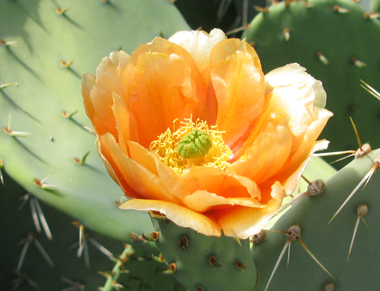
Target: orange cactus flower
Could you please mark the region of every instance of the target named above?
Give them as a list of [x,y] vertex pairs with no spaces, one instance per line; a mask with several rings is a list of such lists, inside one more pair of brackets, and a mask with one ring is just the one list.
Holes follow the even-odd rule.
[[207,236],[220,236],[222,232],[227,236],[244,239],[259,232],[278,210],[284,197],[293,192],[313,152],[327,148],[328,141],[316,141],[332,113],[325,109],[326,95],[321,83],[309,75],[297,64],[290,64],[272,71],[264,76],[259,59],[255,51],[245,40],[227,38],[221,30],[215,29],[208,34],[201,31],[180,31],[167,40],[159,37],[147,44],[140,45],[131,56],[122,51],[113,52],[102,60],[96,71],[96,76],[89,73],[83,76],[82,91],[85,107],[97,135],[97,149],[109,173],[129,198],[120,208],[160,213],[181,227],[188,227]]

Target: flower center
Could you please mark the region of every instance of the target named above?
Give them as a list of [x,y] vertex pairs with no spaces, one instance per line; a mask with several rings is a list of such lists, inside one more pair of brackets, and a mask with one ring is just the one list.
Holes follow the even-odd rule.
[[[230,164],[228,160],[233,153],[225,143],[222,137],[222,132],[217,130],[217,126],[208,126],[207,122],[198,120],[194,123],[191,119],[186,119],[177,130],[170,130],[169,128],[150,144],[149,150],[154,152],[159,156],[160,160],[172,169],[179,175],[186,169],[196,166],[202,166],[219,168],[223,170]],[[177,121],[176,119],[173,124]]]
[[204,157],[208,153],[212,146],[212,142],[210,138],[206,132],[200,131],[198,129],[194,129],[193,131],[184,137],[180,140],[177,146],[177,151],[178,155],[187,159],[198,158]]

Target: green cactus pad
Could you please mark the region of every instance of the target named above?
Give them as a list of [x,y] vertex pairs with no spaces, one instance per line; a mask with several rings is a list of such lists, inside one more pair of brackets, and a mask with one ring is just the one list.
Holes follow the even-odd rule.
[[[290,262],[287,269],[287,254],[282,258],[267,291],[276,290],[298,290],[321,291],[327,283],[333,282],[337,290],[376,290],[378,286],[378,277],[380,256],[377,243],[380,239],[379,223],[380,219],[380,202],[378,192],[380,181],[379,171],[374,172],[366,187],[362,186],[343,208],[337,216],[329,223],[331,219],[352,191],[375,164],[374,160],[380,153],[380,148],[363,157],[353,161],[325,182],[326,187],[323,193],[313,197],[307,196],[282,216],[270,230],[285,231],[292,225],[299,225],[301,229],[301,239],[306,246],[335,279],[331,278],[308,254],[298,241],[291,242]],[[267,232],[267,237],[261,244],[255,245],[252,249],[252,254],[261,278],[257,291],[264,290],[280,254],[286,243],[286,234]],[[358,207],[363,204],[368,204],[368,213],[362,216],[369,227],[368,229],[360,217],[356,234],[349,260],[348,255],[356,223],[358,222]]]
[[[380,41],[380,22],[376,19],[369,16],[361,5],[353,1],[339,0],[312,0],[310,1],[286,1],[272,5],[264,12],[255,17],[243,35],[247,41],[253,44],[259,55],[265,72],[292,62],[296,62],[306,68],[309,74],[322,81],[324,87],[327,93],[327,108],[334,113],[321,136],[331,141],[329,151],[338,151],[357,148],[356,140],[349,117],[351,116],[355,122],[363,142],[370,140],[374,148],[380,146],[380,136],[373,134],[373,128],[380,126],[380,103],[360,87],[360,79],[380,90]],[[343,165],[338,163],[333,166]]]
[[[1,207],[0,216],[1,225],[0,230],[0,290],[63,290],[72,287],[70,281],[85,286],[84,290],[96,290],[100,287],[105,286],[106,278],[97,273],[100,271],[104,273],[110,272],[115,264],[89,241],[87,242],[90,266],[86,267],[85,250],[80,257],[77,257],[79,234],[78,228],[72,223],[73,219],[40,201],[39,205],[47,222],[53,239],[49,240],[45,234],[40,219],[41,233],[37,231],[33,221],[31,209],[31,196],[26,200],[27,192],[7,175],[3,172],[5,185],[0,185],[0,203]],[[164,277],[158,270],[165,270],[164,266],[151,259],[152,252],[158,254],[155,244],[142,241],[134,241],[134,254],[127,253],[130,258],[125,261],[122,267],[130,273],[123,272],[116,281],[133,291],[154,290],[161,291],[185,291],[173,277]],[[35,244],[31,243],[28,248],[19,273],[28,275],[29,279],[38,285],[39,289],[35,288],[27,282],[21,282],[18,288],[14,289],[19,278],[15,271],[19,263],[20,257],[25,244],[19,244],[29,232],[34,232],[39,243],[46,252],[54,264],[54,268],[51,268]],[[123,253],[124,246],[120,241],[89,231],[85,228],[85,233],[117,257]],[[24,207],[20,206],[25,202]]]
[[[234,239],[223,235],[220,237],[210,237],[202,235],[188,228],[182,228],[167,219],[161,220],[153,220],[156,230],[160,232],[159,238],[156,242],[158,248],[165,259],[169,272],[184,286],[191,291],[212,291],[216,290],[221,291],[227,290],[252,291],[256,285],[257,278],[256,267],[249,254],[250,249],[249,240],[241,240],[240,243]],[[175,271],[171,270],[174,266]]]
[[87,0],[79,1],[17,0],[19,1],[0,1],[0,135],[0,157],[4,164],[4,170],[28,191],[40,199],[70,215],[89,228],[118,239],[130,242],[129,233],[153,230],[148,216],[134,211],[120,211],[115,203],[119,200],[123,193],[107,174],[95,148],[95,136],[82,127],[91,125],[84,111],[82,97],[80,91],[81,75],[89,71],[94,72],[102,57],[107,56],[110,52],[121,48],[130,53],[141,43],[149,42],[157,35],[168,37],[179,30],[188,29],[187,25],[174,6],[166,0],[137,1],[115,1]]

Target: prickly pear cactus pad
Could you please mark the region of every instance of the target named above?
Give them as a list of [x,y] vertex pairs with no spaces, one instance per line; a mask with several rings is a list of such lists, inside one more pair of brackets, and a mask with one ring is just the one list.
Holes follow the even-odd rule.
[[250,255],[250,250],[249,239],[240,241],[226,236],[218,237],[205,236],[194,231],[188,228],[179,227],[172,222],[166,219],[153,219],[153,223],[157,232],[158,240],[157,238],[156,243],[167,266],[168,270],[163,273],[172,275],[184,286],[191,291],[226,290],[252,291],[256,285],[257,275],[255,265]]
[[[257,290],[308,290],[312,291],[327,290],[376,290],[378,286],[379,263],[380,257],[377,243],[380,238],[379,224],[380,202],[378,192],[380,181],[380,176],[378,171],[380,150],[376,149],[366,156],[354,160],[330,178],[325,181],[325,190],[315,197],[307,196],[285,213],[266,234],[266,238],[259,244],[255,244],[252,249],[252,254],[257,267],[260,278],[260,283]],[[290,239],[290,228],[296,226],[300,232]],[[356,193],[345,203],[351,193]],[[360,182],[361,187],[353,192]],[[325,289],[334,286],[336,289]],[[268,280],[273,278],[268,286]],[[289,249],[289,258],[286,244]],[[314,257],[308,253],[307,248]]]
[[[111,291],[105,283],[107,279],[111,279],[111,272],[117,264],[121,273],[117,278],[117,284],[124,286],[130,290],[141,291],[145,288],[162,291],[184,291],[174,277],[163,276],[160,272],[165,270],[164,264],[160,264],[152,259],[152,251],[156,256],[159,252],[152,247],[148,248],[145,241],[135,241],[133,249],[130,244],[125,246],[122,242],[96,233],[85,228],[84,233],[86,237],[79,257],[78,258],[79,242],[79,230],[73,223],[73,219],[39,200],[14,182],[7,174],[3,172],[5,184],[0,184],[0,223],[0,290],[66,290],[70,291],[95,290],[104,286],[104,291]],[[112,253],[112,260],[108,256]]]
[[335,114],[321,136],[331,141],[329,151],[335,151],[356,148],[354,136],[349,117],[353,118],[364,142],[371,139],[372,147],[380,147],[380,136],[373,136],[373,129],[380,126],[379,112],[380,108],[380,103],[360,87],[360,79],[379,90],[380,70],[379,66],[380,56],[380,25],[376,12],[368,13],[357,1],[333,0],[312,0],[310,1],[286,1],[271,5],[253,19],[250,25],[244,32],[243,37],[255,47],[262,61],[264,71],[267,72],[279,66],[292,62],[296,62],[307,68],[308,72],[322,82],[328,97],[327,107]]
[[189,28],[173,5],[166,0],[137,1],[110,1],[94,0],[75,1],[19,0],[17,1],[0,1],[0,156],[6,172],[32,194],[77,219],[87,227],[123,241],[130,241],[129,232],[140,232],[152,229],[149,217],[141,213],[120,211],[115,203],[121,197],[121,192],[109,177],[96,152],[94,135],[83,127],[90,125],[83,108],[80,91],[81,75],[88,71],[95,70],[100,59],[111,51],[121,49],[131,52],[142,42],[146,42],[158,35],[171,36],[175,31]]

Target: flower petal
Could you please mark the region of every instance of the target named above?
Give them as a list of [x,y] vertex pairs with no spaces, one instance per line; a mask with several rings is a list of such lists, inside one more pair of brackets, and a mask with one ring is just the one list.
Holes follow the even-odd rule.
[[112,157],[110,145],[107,139],[112,139],[114,140],[113,136],[109,133],[108,133],[103,136],[98,137],[96,141],[96,147],[99,154],[105,165],[108,172],[113,179],[121,188],[123,192],[128,194],[129,197],[140,198],[142,197],[136,192],[127,184],[122,175],[120,169],[117,168],[113,157]]
[[212,193],[202,190],[198,190],[193,193],[184,197],[182,201],[186,207],[200,213],[203,213],[215,209],[225,208],[230,206],[239,205],[247,207],[254,207],[258,208],[262,206],[257,199],[247,198],[225,198],[216,194]]
[[121,97],[128,99],[127,106],[134,116],[138,126],[139,140],[140,144],[146,147],[162,133],[168,128],[172,128],[174,120],[193,117],[193,119],[197,119],[204,110],[207,93],[207,86],[188,52],[179,46],[166,40],[157,37],[152,43],[140,46],[131,57],[131,61],[135,67],[135,74],[133,80],[129,80],[131,89],[128,96]]
[[97,74],[95,84],[93,77],[87,74],[82,83],[82,92],[88,92],[92,83],[93,85],[89,93],[90,98],[85,98],[86,111],[91,113],[89,116],[98,135],[101,135],[107,132],[111,132],[118,141],[118,134],[116,128],[116,122],[111,107],[113,104],[113,91],[122,96],[123,88],[117,74],[117,68],[121,66],[124,63],[128,63],[130,56],[121,50],[117,52],[112,52],[109,57],[103,58],[97,69]]
[[314,89],[305,82],[295,84],[278,87],[273,90],[270,99],[271,99],[268,110],[272,114],[287,114],[289,118],[288,126],[292,134],[292,152],[298,149],[304,142],[304,136],[314,122],[320,124],[318,128],[314,126],[314,131],[315,133],[313,143],[321,132],[332,113],[315,105],[316,95]]
[[120,206],[120,209],[142,210],[145,211],[157,211],[165,215],[168,219],[172,221],[176,224],[181,227],[185,227],[190,228],[198,232],[207,236],[221,236],[221,231],[220,226],[207,216],[201,214],[184,207],[171,202],[164,201],[150,200],[132,199],[127,201]]
[[223,138],[232,151],[243,142],[249,134],[254,122],[261,113],[264,102],[264,88],[265,82],[259,59],[254,49],[244,41],[236,39],[227,39],[216,44],[212,51],[210,56],[211,78],[218,104],[218,113],[216,122],[220,130],[225,132]]
[[251,179],[257,183],[261,189],[260,184],[273,175],[282,168],[289,156],[291,147],[291,135],[289,129],[282,125],[276,125],[270,122],[262,131],[249,149],[245,151],[245,155],[239,160],[231,164],[231,165],[227,170],[228,173],[235,173],[238,175],[244,176]]
[[[329,142],[330,141],[323,140],[322,141],[316,142],[313,147],[309,150],[307,158],[303,159],[298,159],[302,161],[299,164],[295,163],[293,164],[296,168],[297,169],[295,171],[288,169],[284,171],[280,171],[278,177],[275,177],[279,180],[283,180],[283,188],[286,194],[289,195],[294,192],[295,189],[298,183],[301,176],[305,170],[312,156],[312,153],[326,149],[327,149]],[[286,179],[281,179],[281,175],[286,177]],[[290,164],[292,164],[290,161],[289,165]]]
[[[332,113],[318,105],[324,105],[326,96],[321,83],[313,78],[304,71],[306,70],[295,63],[273,71],[266,76],[267,84],[266,104],[263,112],[250,135],[243,146],[236,154],[238,159],[244,152],[247,156],[251,143],[256,144],[262,133],[262,128],[266,128],[266,124],[273,123],[281,124],[287,128],[291,134],[290,147],[287,156],[281,156],[283,163],[280,168],[277,167],[275,172],[267,173],[262,179],[258,180],[258,177],[249,176],[259,184],[260,188],[269,186],[276,181],[280,181],[284,185],[286,185],[286,192],[289,196],[294,190],[297,182],[304,168],[300,165],[306,166],[308,160],[312,153],[312,149],[318,136],[319,136]],[[294,78],[288,78],[287,73]],[[290,175],[292,179],[287,179]],[[286,157],[285,161],[282,159]],[[239,174],[243,175],[240,171]]]
[[[154,199],[168,201],[172,201],[179,204],[182,204],[175,196],[168,192],[158,177],[141,165],[124,154],[121,148],[117,145],[115,140],[111,134],[104,134],[100,139],[103,152],[103,146],[108,147],[111,159],[118,170],[118,178],[123,188],[131,188],[134,192],[140,194],[137,198]],[[129,192],[125,194],[133,197]]]
[[272,187],[272,191],[271,195],[273,198],[264,206],[260,208],[254,208],[239,206],[235,206],[228,209],[218,210],[214,210],[218,224],[222,227],[224,235],[232,237],[236,237],[241,239],[245,239],[260,232],[268,222],[277,212],[281,205],[283,196],[281,184],[277,182]]
[[81,86],[82,96],[83,96],[86,112],[90,120],[92,120],[95,114],[95,110],[91,100],[90,95],[91,90],[95,84],[96,78],[96,76],[90,73],[87,73],[83,75]]
[[259,119],[255,124],[254,128],[242,147],[237,151],[235,159],[244,154],[245,150],[251,146],[262,130],[269,123],[273,122],[284,125],[289,128],[292,136],[292,147],[291,152],[297,151],[303,143],[305,133],[309,130],[313,123],[319,124],[318,131],[316,126],[313,126],[315,134],[313,142],[317,139],[328,119],[332,115],[328,111],[319,107],[314,105],[315,97],[315,93],[312,87],[308,87],[306,82],[277,87],[267,93],[266,98],[266,103],[265,108]]
[[128,152],[128,156],[137,163],[142,166],[150,172],[157,176],[158,176],[157,166],[156,161],[149,151],[136,142],[128,141],[127,144]]
[[157,155],[143,147],[139,144],[135,142],[127,142],[128,149],[127,151],[130,158],[158,177],[164,188],[170,193],[180,199],[187,195],[191,193],[187,186],[187,181],[184,180],[181,175],[179,175],[161,161]]
[[118,141],[119,145],[123,150],[125,154],[127,154],[126,143],[128,141],[133,141],[138,142],[137,124],[135,119],[123,100],[117,93],[113,92],[113,99],[114,103],[112,108],[116,122],[116,126],[118,134]]
[[168,39],[169,41],[177,44],[186,49],[190,53],[196,64],[200,72],[209,64],[211,50],[217,43],[227,38],[222,30],[218,29],[213,29],[209,34],[204,31],[195,30],[191,31],[181,31],[176,33]]
[[308,151],[304,152],[304,156],[301,157],[297,156],[298,153],[291,155],[288,159],[285,166],[275,175],[267,180],[259,186],[263,189],[270,186],[275,181],[280,181],[283,186],[283,189],[286,195],[291,195],[294,191],[299,182],[300,177],[305,170],[314,152],[326,149],[329,142],[325,140],[321,140],[323,141],[316,142]]
[[226,198],[236,198],[241,197],[261,199],[260,190],[257,186],[251,179],[231,173],[227,173],[218,168],[206,167],[194,167],[181,175],[191,194],[192,193],[198,190],[204,190],[210,193],[216,193],[220,196]]
[[131,58],[130,57],[126,52],[119,50],[120,51],[115,51],[111,52],[109,57],[104,57],[101,61],[96,70],[96,76],[99,77],[106,73],[107,70],[112,67],[115,68],[119,67],[120,63],[125,60],[127,61]]
[[265,75],[266,87],[266,93],[276,87],[294,84],[302,82],[306,82],[307,87],[312,87],[315,95],[314,105],[319,107],[324,108],[326,104],[326,93],[323,88],[322,83],[306,73],[306,69],[302,67],[296,63],[292,63],[279,68],[273,70]]

